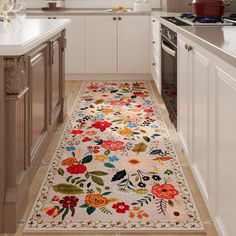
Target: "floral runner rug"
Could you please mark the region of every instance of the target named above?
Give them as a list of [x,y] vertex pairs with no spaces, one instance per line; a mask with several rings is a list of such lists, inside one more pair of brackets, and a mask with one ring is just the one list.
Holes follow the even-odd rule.
[[195,232],[205,231],[202,224],[189,188],[173,146],[154,94],[150,82],[90,82],[83,83],[79,96],[60,142],[25,227],[24,232],[98,232],[172,232]]

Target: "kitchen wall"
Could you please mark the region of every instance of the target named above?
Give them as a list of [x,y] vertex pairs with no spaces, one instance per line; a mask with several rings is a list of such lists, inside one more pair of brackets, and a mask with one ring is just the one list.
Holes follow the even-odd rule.
[[[123,5],[128,7],[132,7],[133,5],[133,0],[65,0],[66,7],[71,8],[110,8],[116,6]],[[44,7],[44,0],[26,0],[27,6],[29,8],[41,8],[43,5]],[[161,0],[151,0],[151,1],[153,8],[160,8],[160,4]]]

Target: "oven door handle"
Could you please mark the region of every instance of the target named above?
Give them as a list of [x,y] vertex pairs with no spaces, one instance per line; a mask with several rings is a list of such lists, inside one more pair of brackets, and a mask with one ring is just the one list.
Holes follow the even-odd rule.
[[171,56],[176,57],[176,52],[165,45],[164,40],[162,40],[162,47],[164,51],[171,55]]

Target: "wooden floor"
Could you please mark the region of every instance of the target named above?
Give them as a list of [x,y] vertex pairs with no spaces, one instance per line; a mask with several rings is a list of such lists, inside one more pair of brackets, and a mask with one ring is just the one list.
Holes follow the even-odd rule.
[[[194,199],[195,200],[202,220],[206,229],[206,233],[199,234],[195,234],[191,233],[189,234],[185,233],[184,235],[189,236],[205,235],[210,236],[216,236],[218,235],[215,228],[211,218],[208,212],[192,174],[181,148],[180,143],[175,130],[168,117],[168,114],[164,104],[155,87],[154,83],[152,82],[153,87],[159,103],[166,123],[170,133],[172,141],[175,147],[185,174],[192,191]],[[47,151],[44,157],[42,165],[38,170],[30,188],[29,202],[28,207],[16,234],[6,234],[3,236],[34,236],[38,235],[49,236],[57,235],[59,234],[48,233],[37,233],[22,233],[24,226],[24,224],[30,212],[36,197],[37,193],[46,174],[47,170],[52,158],[58,143],[64,127],[66,124],[66,122],[60,125],[55,133],[53,138]],[[67,109],[68,118],[71,111],[76,98],[78,94],[78,91],[82,83],[81,81],[67,81],[66,83]],[[135,233],[135,235],[140,236],[145,235],[152,236],[156,235],[161,236],[183,236],[183,234],[172,233],[170,234],[164,233],[166,234],[139,234]],[[124,233],[106,234],[106,236],[124,236],[129,235]],[[81,236],[96,235],[100,235],[95,233],[96,234],[78,234]],[[67,236],[76,234],[68,234],[64,233],[60,235]]]

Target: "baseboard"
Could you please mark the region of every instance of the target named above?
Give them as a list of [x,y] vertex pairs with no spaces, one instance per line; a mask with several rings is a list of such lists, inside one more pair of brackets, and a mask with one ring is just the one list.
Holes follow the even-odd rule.
[[215,218],[213,219],[216,226],[216,228],[219,234],[219,236],[229,236],[229,235],[225,227],[224,226],[224,225],[220,217],[219,216],[215,216],[217,217],[213,217]]
[[182,147],[184,153],[186,158],[189,159],[189,154],[186,143],[185,144],[184,139],[182,135],[182,134],[177,131],[177,134],[180,140]]
[[121,80],[125,81],[125,80],[129,81],[134,80],[152,80],[152,78],[151,74],[66,74],[66,80],[76,80],[80,81],[93,80],[99,81],[100,80]]

